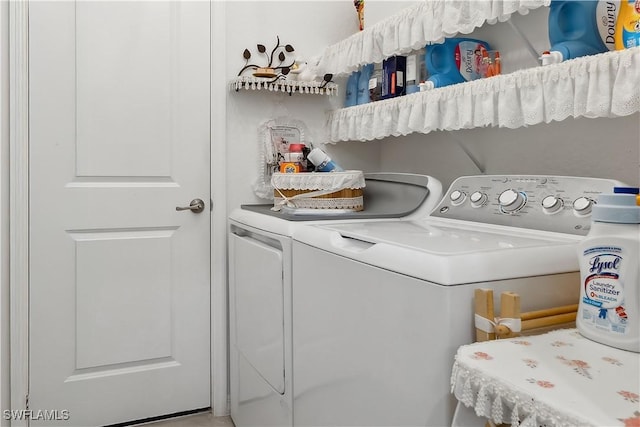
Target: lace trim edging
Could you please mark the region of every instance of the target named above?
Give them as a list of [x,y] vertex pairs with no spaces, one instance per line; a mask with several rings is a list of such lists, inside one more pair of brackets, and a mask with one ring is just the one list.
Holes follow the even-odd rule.
[[530,10],[549,5],[551,0],[472,0],[423,0],[414,5],[403,9],[386,19],[377,23],[354,35],[326,48],[317,66],[318,74],[329,73],[336,75],[345,74],[355,70],[361,65],[378,62],[390,56],[405,53],[422,47],[429,42],[436,42],[459,33],[468,34],[485,23],[491,24],[508,20],[513,13],[526,14]]
[[[297,208],[326,209],[361,209],[363,206],[363,196],[351,198],[299,198],[290,202]],[[280,204],[285,200],[280,197],[274,197],[274,205]]]
[[464,367],[456,360],[452,369],[451,384],[451,391],[460,402],[469,408],[473,408],[477,416],[492,420],[496,425],[505,423],[522,427],[537,427],[544,424],[548,427],[581,426],[596,426],[583,419],[570,418],[557,413],[542,402],[532,400],[528,397],[523,396],[511,389],[505,387],[475,370]]
[[360,189],[366,186],[364,175],[362,171],[345,171],[343,172],[319,172],[290,174],[282,173],[275,173],[272,177],[271,183],[274,188],[298,190],[332,190],[329,192],[339,191],[345,189]]
[[640,111],[640,52],[640,47],[578,58],[558,64],[531,68],[504,75],[497,76],[329,112],[327,116],[327,122],[329,142],[350,141],[366,141],[393,136],[401,136],[416,132],[427,133],[437,130],[454,130],[488,126],[512,128],[564,120],[569,117],[617,117],[626,116]]

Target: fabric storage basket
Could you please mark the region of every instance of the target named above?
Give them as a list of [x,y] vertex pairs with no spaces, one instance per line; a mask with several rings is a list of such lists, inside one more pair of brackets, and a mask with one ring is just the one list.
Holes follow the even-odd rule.
[[278,210],[284,205],[297,208],[326,209],[346,209],[356,211],[364,210],[363,197],[363,189],[365,185],[364,175],[362,171],[351,170],[342,172],[280,173],[274,173],[271,182],[274,188],[274,209]]

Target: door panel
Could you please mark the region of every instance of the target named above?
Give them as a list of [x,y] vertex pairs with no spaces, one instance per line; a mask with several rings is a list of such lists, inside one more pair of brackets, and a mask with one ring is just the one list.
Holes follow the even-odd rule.
[[177,42],[180,29],[176,20],[177,4],[163,1],[156,4],[134,3],[120,6],[107,2],[78,2],[76,8],[77,134],[77,168],[79,176],[169,176],[171,169],[171,147],[175,137],[172,120],[176,112],[171,102],[178,94],[178,67],[172,62],[179,58],[178,51],[180,47]]
[[186,206],[194,197],[209,201],[209,120],[210,14],[208,2],[30,2],[30,404],[31,410],[69,410],[70,420],[34,420],[33,425],[106,425],[210,406],[210,280],[210,206],[201,213],[174,210],[176,206]]
[[[174,230],[142,230],[138,231],[107,231],[99,233],[72,233],[75,242],[76,284],[76,369],[99,367],[104,370],[121,363],[147,361],[171,356],[171,283],[170,279],[171,239]],[[130,327],[136,328],[136,334],[121,334]]]
[[[250,237],[242,237],[231,233],[230,237],[233,241],[234,263],[232,267],[234,272],[235,340],[238,349],[248,361],[279,394],[284,393],[284,302],[283,252],[281,248],[272,247]],[[251,263],[251,268],[246,267]]]

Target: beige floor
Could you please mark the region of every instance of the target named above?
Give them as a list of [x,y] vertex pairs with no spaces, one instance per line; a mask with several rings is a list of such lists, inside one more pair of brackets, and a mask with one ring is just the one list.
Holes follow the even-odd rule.
[[154,427],[235,427],[230,417],[215,417],[209,412],[201,413],[160,421],[144,424],[140,424],[137,426]]

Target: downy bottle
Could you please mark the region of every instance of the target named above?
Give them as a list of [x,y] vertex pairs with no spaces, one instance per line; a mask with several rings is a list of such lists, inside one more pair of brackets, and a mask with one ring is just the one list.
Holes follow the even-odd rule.
[[487,50],[491,50],[489,44],[480,40],[469,38],[450,38],[439,44],[426,45],[425,59],[426,67],[429,76],[425,83],[426,89],[437,88],[478,79],[482,77],[480,68],[482,58],[480,54],[481,47]]
[[616,24],[619,14],[620,0],[611,1],[595,0],[551,0],[548,22],[548,31],[550,46],[550,50],[542,55],[541,59],[543,65],[557,63],[578,57],[606,52],[615,49],[615,40]]

